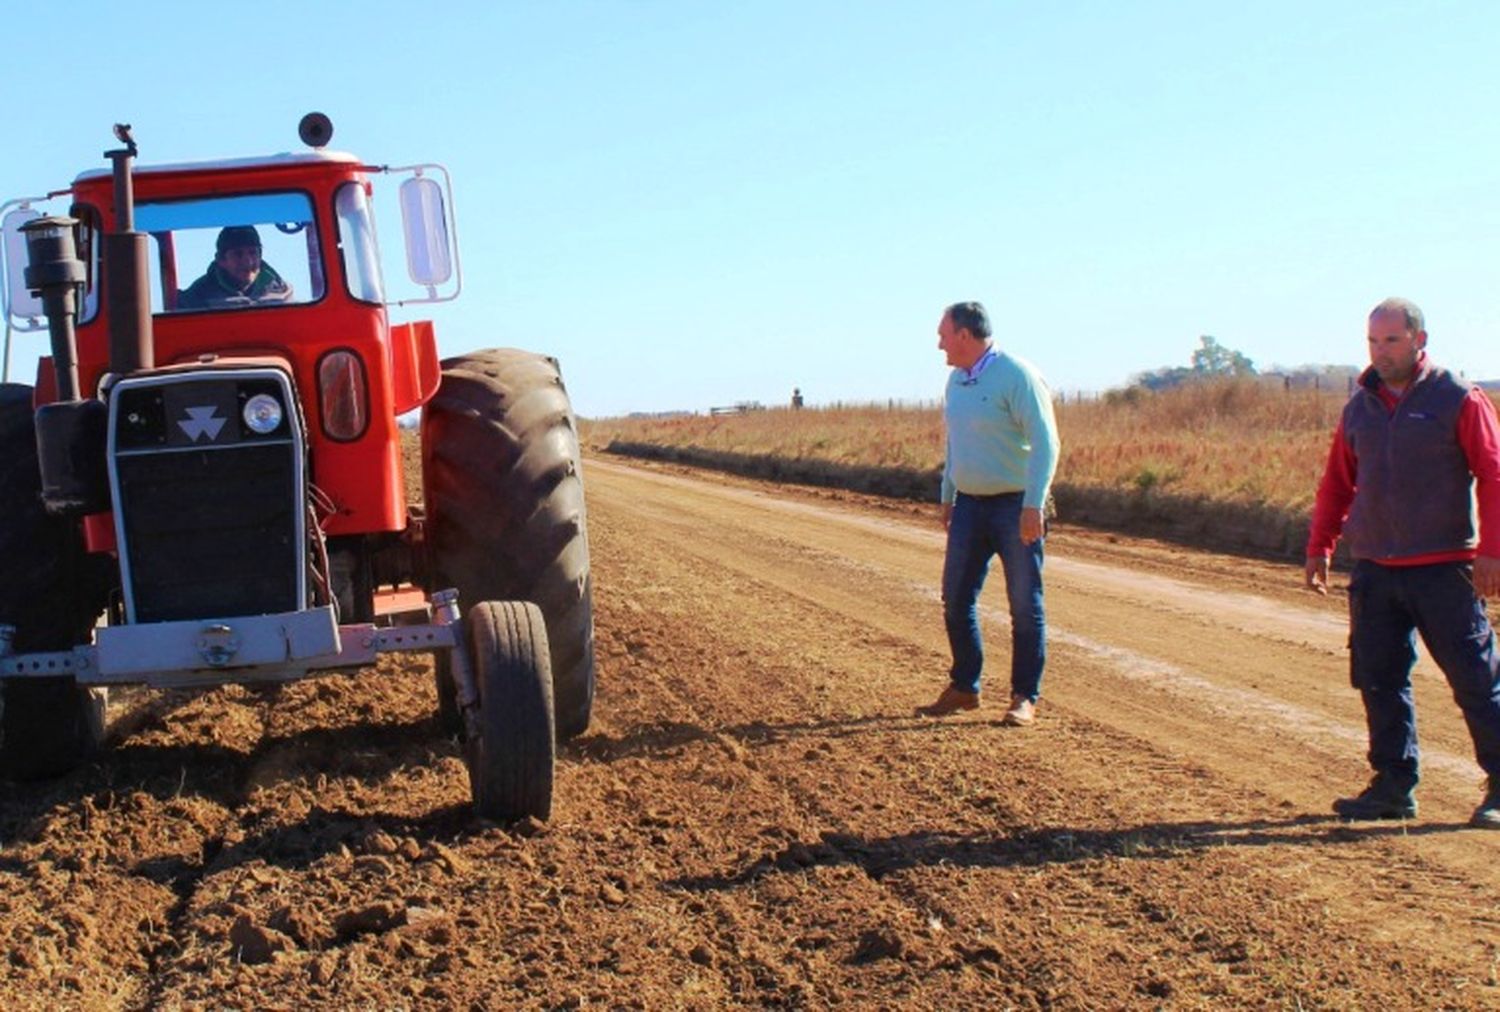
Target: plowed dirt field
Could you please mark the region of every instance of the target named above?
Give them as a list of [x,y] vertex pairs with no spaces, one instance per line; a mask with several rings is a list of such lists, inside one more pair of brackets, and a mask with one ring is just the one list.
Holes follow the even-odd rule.
[[439,738],[429,662],[407,657],[358,674],[265,691],[234,688],[197,696],[145,695],[114,708],[115,749],[74,776],[41,786],[0,785],[0,1006],[6,1009],[788,1007],[823,1008],[1476,1008],[1500,1005],[1500,836],[1464,828],[1481,779],[1444,680],[1424,661],[1417,689],[1425,752],[1421,818],[1406,824],[1342,824],[1327,815],[1330,799],[1364,783],[1362,714],[1347,679],[1341,594],[1324,601],[1299,590],[1299,570],[1060,528],[1050,537],[1047,576],[1053,650],[1035,727],[1002,727],[1007,639],[998,574],[983,597],[991,685],[980,711],[942,721],[913,715],[942,688],[947,660],[937,594],[942,538],[933,509],[589,458],[586,463],[600,667],[594,726],[562,749],[552,821],[497,827],[472,820],[458,745]]

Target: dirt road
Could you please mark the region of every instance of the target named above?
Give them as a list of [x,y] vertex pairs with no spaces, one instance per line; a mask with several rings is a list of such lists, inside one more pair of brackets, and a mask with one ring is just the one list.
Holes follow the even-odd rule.
[[1002,728],[1006,636],[999,576],[983,598],[994,679],[980,712],[942,721],[912,714],[942,686],[947,657],[936,594],[942,538],[929,509],[592,459],[586,463],[602,683],[592,730],[563,750],[554,820],[544,827],[476,825],[456,744],[437,738],[429,665],[413,660],[268,694],[240,689],[153,703],[107,759],[47,788],[9,788],[0,817],[0,988],[6,1008],[384,1008],[631,1007],[1463,1008],[1500,1006],[1500,836],[1463,828],[1480,788],[1463,725],[1440,677],[1424,665],[1417,688],[1426,760],[1421,819],[1405,825],[1344,825],[1325,815],[1331,798],[1364,782],[1362,715],[1347,681],[1342,604],[1300,592],[1296,570],[1059,528],[1048,543],[1051,659],[1036,727]]

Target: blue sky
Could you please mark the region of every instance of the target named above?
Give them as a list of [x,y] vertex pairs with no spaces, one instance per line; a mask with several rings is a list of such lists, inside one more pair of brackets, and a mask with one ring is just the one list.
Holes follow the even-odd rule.
[[[1036,3],[618,2],[259,4],[152,3],[145,18],[128,6],[79,0],[68,23],[38,6],[8,14],[2,78],[9,103],[0,200],[58,187],[102,161],[114,120],[133,122],[144,164],[295,150],[297,118],[315,108],[333,117],[336,147],[379,163],[444,162],[453,174],[466,283],[459,302],[431,309],[443,354],[503,344],[557,355],[580,415],[696,408],[749,399],[781,404],[798,385],[811,402],[936,398],[945,375],[934,332],[943,305],[974,297],[990,306],[1001,346],[1033,361],[1059,390],[1107,389],[1146,369],[1184,364],[1203,333],[1247,354],[1260,366],[1362,362],[1364,313],[1385,295],[1406,294],[1426,309],[1434,357],[1474,378],[1500,378],[1500,287],[1494,280],[1500,234],[1499,3]],[[20,338],[12,369],[24,376],[45,338]]]

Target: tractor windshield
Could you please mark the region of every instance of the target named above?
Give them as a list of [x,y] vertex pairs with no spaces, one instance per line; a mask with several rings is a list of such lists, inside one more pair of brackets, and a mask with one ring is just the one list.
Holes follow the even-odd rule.
[[326,289],[318,236],[310,198],[300,191],[138,204],[135,227],[150,236],[149,268],[152,311],[157,314],[224,310],[310,303],[321,299]]

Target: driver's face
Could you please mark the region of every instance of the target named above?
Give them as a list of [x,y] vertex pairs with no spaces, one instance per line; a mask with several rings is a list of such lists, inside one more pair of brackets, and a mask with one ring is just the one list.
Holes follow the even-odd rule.
[[261,268],[261,249],[255,246],[226,248],[216,259],[217,264],[234,282],[241,289],[247,288],[253,283]]

